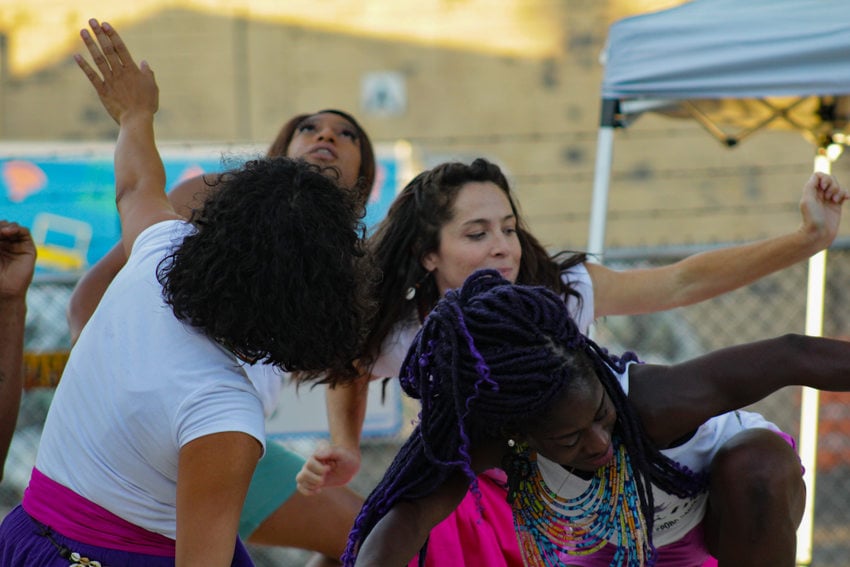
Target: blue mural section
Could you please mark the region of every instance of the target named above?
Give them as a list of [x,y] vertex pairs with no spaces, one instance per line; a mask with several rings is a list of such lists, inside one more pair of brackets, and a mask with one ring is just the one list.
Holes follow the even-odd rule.
[[[77,155],[18,155],[0,158],[0,218],[17,222],[30,228],[38,248],[37,274],[79,273],[98,261],[120,238],[120,226],[114,199],[114,173],[111,153],[98,156],[88,153]],[[398,189],[396,181],[400,165],[394,157],[378,155],[377,179],[367,206],[366,223],[370,228],[384,216]],[[211,155],[207,158],[164,154],[163,158],[169,189],[188,177],[221,170],[221,156]],[[228,160],[228,166],[234,166],[233,160]]]

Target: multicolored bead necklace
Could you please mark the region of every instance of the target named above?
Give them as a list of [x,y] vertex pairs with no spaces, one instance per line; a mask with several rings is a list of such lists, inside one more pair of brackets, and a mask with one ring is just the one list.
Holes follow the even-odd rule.
[[609,542],[617,547],[612,565],[632,567],[643,567],[651,564],[654,551],[646,535],[645,522],[629,458],[624,445],[614,438],[615,457],[605,466],[596,471],[584,493],[572,498],[564,498],[548,487],[538,466],[536,454],[529,454],[530,471],[520,483],[513,504],[513,515],[521,550],[527,567],[551,567],[565,564],[569,556],[586,555],[596,552]]

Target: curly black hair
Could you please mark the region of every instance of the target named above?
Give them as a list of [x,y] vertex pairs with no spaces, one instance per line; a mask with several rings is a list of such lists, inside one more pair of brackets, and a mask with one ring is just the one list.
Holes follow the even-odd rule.
[[329,172],[301,160],[277,157],[249,161],[240,168],[221,173],[203,208],[193,212],[190,221],[196,228],[158,267],[157,274],[166,301],[178,319],[197,328],[245,361],[267,363],[298,374],[299,379],[335,383],[356,377],[352,362],[359,354],[365,330],[365,316],[368,311],[363,291],[362,239],[365,233],[360,203],[352,192],[338,188]]

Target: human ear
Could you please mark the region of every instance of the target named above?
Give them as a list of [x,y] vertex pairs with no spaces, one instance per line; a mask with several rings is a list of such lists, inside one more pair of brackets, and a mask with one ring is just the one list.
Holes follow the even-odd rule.
[[421,262],[422,267],[428,272],[432,272],[436,270],[437,265],[438,261],[438,254],[435,252],[429,252],[422,257]]

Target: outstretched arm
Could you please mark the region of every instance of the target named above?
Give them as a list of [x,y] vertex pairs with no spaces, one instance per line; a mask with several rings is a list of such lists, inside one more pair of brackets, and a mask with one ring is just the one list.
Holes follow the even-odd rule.
[[22,391],[22,366],[27,290],[32,280],[35,264],[36,250],[29,232],[26,228],[7,221],[0,220],[0,480],[2,480],[3,467],[15,428]]
[[587,267],[593,281],[596,318],[608,315],[625,315],[653,312],[696,303],[749,284],[769,274],[792,265],[829,246],[835,238],[840,224],[841,208],[848,195],[833,176],[815,172],[804,186],[800,206],[803,224],[795,231],[785,235],[739,246],[734,246],[693,255],[673,264],[656,268],[614,271],[597,264],[588,263]]
[[776,338],[722,349],[679,364],[669,366],[649,365],[631,365],[629,399],[640,415],[648,434],[661,447],[691,432],[711,417],[747,406],[786,386],[799,385],[830,391],[850,391],[850,342],[831,339],[791,334]]
[[[127,257],[123,242],[119,242],[82,276],[76,285],[69,299],[67,314],[72,346],[76,341],[83,328],[91,316],[110,283],[126,262]],[[211,188],[202,175],[182,181],[168,193],[168,199],[176,212],[183,217],[188,218],[192,210],[201,207]]]
[[123,246],[128,255],[137,236],[150,225],[165,220],[179,218],[165,196],[165,174],[163,165],[155,144],[153,124],[154,115],[158,108],[158,90],[153,73],[145,61],[137,66],[120,37],[109,24],[92,19],[89,23],[95,38],[85,29],[81,31],[81,36],[98,70],[94,70],[80,54],[74,57],[95,89],[105,109],[120,126],[115,152],[116,201],[121,221]]

